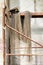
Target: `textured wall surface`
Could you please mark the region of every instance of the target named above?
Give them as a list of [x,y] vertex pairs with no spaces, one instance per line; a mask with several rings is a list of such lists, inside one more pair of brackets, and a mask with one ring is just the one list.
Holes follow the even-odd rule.
[[33,0],[20,0],[20,11],[22,12],[23,11],[27,11],[25,10],[30,11],[34,11],[34,4]]
[[28,10],[29,11],[34,11],[34,4],[33,0],[26,0],[28,1],[24,0],[10,0],[10,7],[11,9],[15,7],[16,7],[20,8],[20,12]]
[[10,0],[10,9],[15,8],[13,7],[18,7],[19,9],[20,2],[19,4],[19,0]]

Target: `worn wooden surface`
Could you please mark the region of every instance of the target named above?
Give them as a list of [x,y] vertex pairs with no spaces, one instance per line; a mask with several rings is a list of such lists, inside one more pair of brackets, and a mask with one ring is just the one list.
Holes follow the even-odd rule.
[[[10,37],[9,39],[10,33],[9,28],[6,27],[5,34],[5,41],[6,45],[5,43],[6,50],[5,48],[6,53],[7,53],[11,52],[9,51],[10,41]],[[10,25],[9,13],[8,10],[9,12],[9,0],[5,0],[5,4],[6,8],[5,13],[7,13],[7,18],[5,18],[5,23],[9,24]],[[10,56],[6,56],[5,58],[5,60],[6,58],[5,65],[10,65]]]

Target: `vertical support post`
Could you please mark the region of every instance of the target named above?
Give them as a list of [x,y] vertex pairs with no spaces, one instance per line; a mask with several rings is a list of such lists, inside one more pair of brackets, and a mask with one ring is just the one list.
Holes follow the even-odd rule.
[[[10,53],[10,32],[9,28],[6,27],[5,34],[5,41],[6,45],[5,43],[6,48],[5,51],[6,53]],[[6,8],[5,12],[7,15],[7,17],[5,17],[5,22],[6,24],[10,24],[9,11],[10,7],[9,6],[10,1],[9,3],[10,0],[5,0],[5,4]],[[5,64],[6,65],[10,65],[10,56],[5,56],[5,61],[6,59]]]
[[5,28],[4,30],[5,24],[5,6],[3,9],[3,13],[2,18],[3,16],[2,21],[3,19],[2,24],[2,28],[3,40],[3,65],[5,65]]

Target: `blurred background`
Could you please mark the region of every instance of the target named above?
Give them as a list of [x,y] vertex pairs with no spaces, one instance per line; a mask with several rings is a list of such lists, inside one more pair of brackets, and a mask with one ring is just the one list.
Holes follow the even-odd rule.
[[[19,11],[22,12],[28,10],[26,11],[35,12],[43,12],[43,0],[9,0],[10,9],[14,8],[14,6],[19,8]],[[41,43],[43,46],[43,18],[36,18],[38,19],[34,18],[31,18],[31,35],[32,39],[36,41]],[[3,49],[2,36],[2,12],[3,4],[4,0],[0,0],[0,65],[3,65],[3,55],[2,57],[3,53]],[[33,59],[33,65],[43,65],[43,56],[34,56]],[[35,53],[40,53],[38,54],[42,53],[41,54],[43,53],[43,49],[33,49],[32,52]],[[37,45],[32,43],[32,46],[37,46]]]

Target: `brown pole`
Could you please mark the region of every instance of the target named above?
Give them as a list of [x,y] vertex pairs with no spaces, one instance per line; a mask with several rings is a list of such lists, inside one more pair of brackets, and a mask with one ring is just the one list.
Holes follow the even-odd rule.
[[5,6],[3,9],[3,13],[2,18],[3,16],[2,21],[3,19],[2,24],[2,28],[3,40],[3,65],[5,65],[5,28],[4,30],[5,24]]

